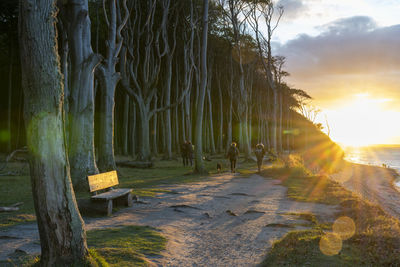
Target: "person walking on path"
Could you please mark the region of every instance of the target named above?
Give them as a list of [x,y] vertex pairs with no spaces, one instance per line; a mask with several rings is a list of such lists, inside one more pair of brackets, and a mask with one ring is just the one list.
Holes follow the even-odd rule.
[[239,154],[239,149],[238,151],[237,144],[234,142],[233,141],[228,151],[227,157],[229,158],[231,166],[231,172],[234,173],[236,172],[236,165]]
[[189,164],[190,161],[190,166],[192,166],[193,157],[194,147],[191,142],[192,141],[187,141],[186,146],[187,160],[188,160],[187,164]]
[[183,162],[184,167],[185,166],[188,165],[187,149],[187,142],[189,141],[184,141],[181,146],[181,154]]
[[261,167],[263,162],[263,160],[265,153],[264,145],[261,143],[260,143],[256,145],[255,154],[257,159],[258,171],[259,172],[261,171]]

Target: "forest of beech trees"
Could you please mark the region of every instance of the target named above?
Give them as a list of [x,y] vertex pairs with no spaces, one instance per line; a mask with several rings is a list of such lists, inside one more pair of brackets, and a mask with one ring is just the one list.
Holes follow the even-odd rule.
[[[308,121],[304,116],[297,116],[311,98],[305,91],[293,88],[285,82],[285,57],[273,54],[271,43],[274,32],[279,30],[279,22],[284,14],[283,8],[265,0],[215,0],[211,1],[137,0],[76,0],[72,1],[57,1],[57,45],[64,92],[64,120],[68,157],[74,186],[84,187],[86,175],[116,169],[115,155],[128,155],[139,161],[149,161],[156,157],[171,159],[179,157],[181,144],[186,140],[192,140],[200,162],[203,154],[224,153],[232,141],[237,142],[241,152],[246,158],[250,158],[254,145],[261,142],[269,149],[278,153],[303,147],[307,139],[307,131],[295,127],[300,120]],[[1,1],[0,37],[1,61],[2,96],[8,96],[1,99],[1,131],[0,150],[10,152],[25,145],[25,126],[23,122],[23,101],[21,85],[21,67],[17,34],[18,16],[18,2],[11,0]]]
[[321,131],[321,125],[313,122],[314,111],[306,107],[311,98],[305,91],[293,88],[285,82],[285,57],[273,54],[271,42],[285,11],[267,0],[21,0],[1,0],[0,5],[0,88],[3,96],[0,100],[0,151],[6,155],[19,148],[28,152],[33,199],[41,241],[41,266],[91,266],[83,220],[80,215],[75,197],[75,191],[88,191],[87,176],[116,169],[116,155],[141,163],[151,162],[155,159],[179,159],[181,145],[188,139],[194,144],[195,173],[206,173],[202,158],[218,153],[225,154],[232,141],[236,142],[245,160],[251,160],[255,144],[263,142],[268,150],[278,154],[295,150],[304,154],[304,160],[321,169],[342,151]]

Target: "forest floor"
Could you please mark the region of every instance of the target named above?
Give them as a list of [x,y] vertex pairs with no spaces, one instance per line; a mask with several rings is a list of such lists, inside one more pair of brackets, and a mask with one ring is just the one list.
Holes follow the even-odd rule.
[[[298,202],[291,200],[287,197],[287,188],[281,185],[281,181],[272,179],[266,179],[256,174],[252,174],[255,170],[247,170],[246,174],[232,174],[228,172],[219,174],[194,182],[171,185],[160,185],[154,196],[146,196],[139,198],[143,203],[119,210],[110,217],[90,218],[85,218],[86,228],[89,231],[132,225],[150,226],[155,228],[167,239],[166,248],[159,256],[146,255],[148,261],[160,266],[247,266],[256,265],[262,261],[273,242],[281,238],[290,231],[297,229],[311,229],[315,224],[307,218],[307,214],[315,214],[320,220],[332,222],[335,218],[333,216],[336,210],[336,206],[313,203]],[[25,252],[29,254],[40,254],[40,244],[36,224],[25,223],[5,228],[0,234],[0,261],[16,252]]]
[[[103,246],[99,242],[104,236],[92,242],[92,233],[109,229],[115,231],[106,233],[108,239],[117,239],[126,233],[146,231],[141,228],[130,229],[129,227],[150,226],[153,233],[147,234],[145,243],[152,240],[156,243],[166,243],[150,253],[147,248],[142,249],[146,259],[144,265],[165,266],[254,266],[264,261],[263,265],[277,266],[288,263],[308,265],[326,263],[337,266],[350,263],[355,264],[370,263],[378,257],[377,263],[384,263],[375,252],[365,254],[365,243],[380,244],[383,235],[398,238],[400,231],[398,226],[392,227],[394,223],[391,219],[383,219],[380,210],[360,203],[353,195],[328,179],[307,174],[300,168],[267,167],[259,174],[255,173],[254,164],[241,164],[240,173],[233,174],[226,172],[219,174],[214,173],[206,177],[199,177],[187,174],[188,168],[175,169],[170,162],[161,164],[160,169],[145,170],[121,169],[123,187],[130,185],[136,189],[141,201],[130,208],[124,208],[117,211],[110,217],[84,217],[89,238],[89,247],[98,242],[97,247]],[[0,227],[0,263],[11,256],[19,253],[33,255],[40,253],[40,246],[36,223],[24,223]],[[332,223],[343,214],[350,216],[357,214],[367,214],[365,218],[353,218],[357,228],[356,238],[344,242],[342,251],[339,255],[327,256],[322,253],[318,243],[325,233],[332,230]],[[395,251],[398,247],[389,242],[384,242],[382,246],[383,251]],[[348,176],[347,169],[343,169],[344,173],[337,173],[335,179]],[[131,171],[143,179],[131,179]],[[382,255],[382,260],[391,260],[392,255]],[[395,232],[386,233],[389,224]],[[119,266],[121,258],[117,257],[115,266]],[[214,162],[209,162],[209,169],[214,168]],[[109,261],[107,250],[103,256]],[[376,172],[368,174],[382,175]],[[358,247],[360,242],[364,247]],[[368,230],[368,235],[363,234]]]

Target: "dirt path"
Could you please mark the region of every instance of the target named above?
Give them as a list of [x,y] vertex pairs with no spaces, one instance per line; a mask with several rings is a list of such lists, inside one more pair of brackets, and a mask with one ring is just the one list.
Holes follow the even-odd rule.
[[340,183],[346,188],[356,193],[365,199],[380,205],[387,212],[400,220],[400,192],[394,188],[393,182],[395,178],[395,174],[393,170],[385,168],[373,166],[351,163],[346,163],[342,170],[336,174],[330,175],[331,178]]
[[[120,225],[147,225],[158,228],[168,239],[167,248],[162,257],[149,259],[158,266],[254,266],[261,262],[273,242],[280,238],[290,230],[307,228],[306,221],[299,220],[298,216],[286,214],[291,213],[313,212],[320,219],[324,221],[332,221],[336,207],[312,203],[302,203],[289,200],[286,196],[286,188],[280,185],[278,180],[266,179],[256,175],[245,178],[228,174],[224,174],[214,179],[202,182],[164,187],[172,190],[172,193],[161,194],[153,198],[144,199],[148,204],[136,204],[131,208],[127,208],[115,213],[112,217],[97,219],[86,219],[86,226],[88,230],[105,228]],[[21,225],[0,233],[0,261],[18,248],[29,253],[39,253],[40,249],[37,231],[35,225]],[[266,226],[270,224],[278,224],[282,227]]]

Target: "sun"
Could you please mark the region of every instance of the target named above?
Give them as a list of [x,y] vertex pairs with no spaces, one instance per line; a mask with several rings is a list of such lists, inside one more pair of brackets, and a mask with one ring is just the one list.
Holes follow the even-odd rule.
[[335,109],[325,110],[330,128],[331,129],[330,136],[334,141],[348,146],[366,146],[376,144],[391,144],[400,134],[400,128],[398,123],[399,117],[399,112],[390,111],[385,108],[390,99],[380,98],[373,98],[366,94],[357,94],[349,101],[344,105]]

